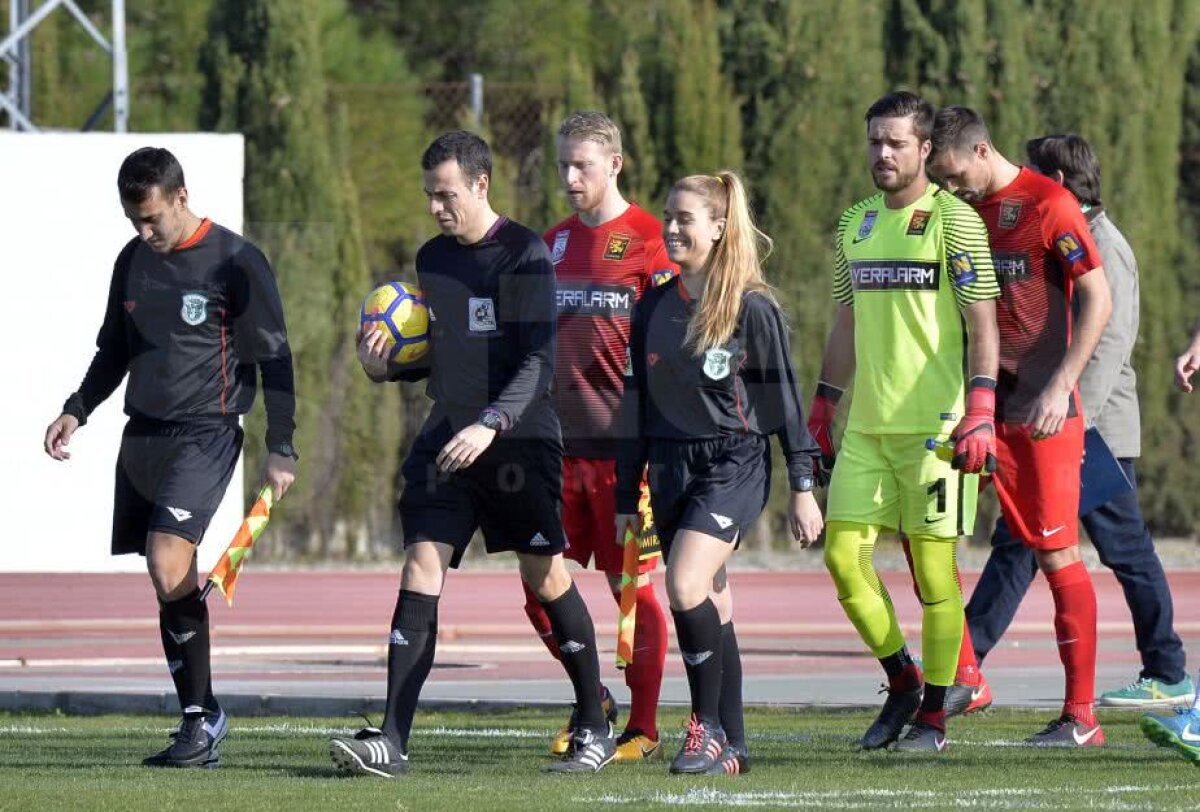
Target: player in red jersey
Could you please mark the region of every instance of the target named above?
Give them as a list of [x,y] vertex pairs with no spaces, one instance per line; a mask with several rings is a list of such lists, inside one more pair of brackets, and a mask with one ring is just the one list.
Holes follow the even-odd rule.
[[[544,233],[556,269],[559,320],[555,377],[555,403],[560,417],[564,444],[563,477],[563,525],[570,545],[563,555],[586,567],[594,557],[596,569],[605,572],[615,598],[619,601],[623,556],[615,531],[615,454],[614,419],[621,403],[633,304],[649,286],[666,282],[679,271],[666,255],[659,221],[645,210],[625,200],[616,183],[623,164],[620,130],[605,114],[590,111],[574,113],[562,122],[557,135],[558,172],[574,214]],[[637,760],[656,756],[660,748],[656,717],[667,645],[666,619],[648,577],[656,559],[643,561],[637,587],[633,658],[624,672],[632,703],[625,730],[618,740],[617,761]],[[526,613],[552,654],[557,656],[546,613],[527,587]],[[552,741],[551,752],[565,753],[573,724],[569,723]],[[603,688],[606,709],[615,720],[615,703]]]
[[[1077,202],[1065,188],[1032,170],[1011,164],[993,145],[982,117],[968,107],[947,107],[936,114],[930,170],[946,187],[973,205],[987,226],[1002,294],[997,313],[1000,338],[1000,366],[996,395],[998,467],[994,480],[1006,522],[1013,533],[1031,547],[1053,593],[1058,650],[1066,672],[1066,698],[1060,717],[1026,741],[1041,746],[1100,746],[1105,736],[1093,712],[1096,647],[1096,594],[1078,547],[1078,513],[1084,422],[1076,384],[1098,342],[1111,312],[1110,294],[1097,249]],[[978,690],[984,690],[970,643],[964,640],[959,676],[974,675]],[[1078,298],[1078,316],[1072,326],[1072,296]]]

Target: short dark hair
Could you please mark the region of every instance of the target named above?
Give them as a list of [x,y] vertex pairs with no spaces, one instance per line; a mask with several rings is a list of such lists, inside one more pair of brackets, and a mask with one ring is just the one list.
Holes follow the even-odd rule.
[[932,139],[933,153],[938,153],[948,150],[960,152],[969,151],[980,142],[991,144],[990,136],[985,122],[981,115],[973,109],[963,106],[947,106],[938,111],[934,119]]
[[156,147],[143,147],[133,152],[125,158],[119,170],[117,182],[121,199],[134,203],[141,203],[149,197],[153,188],[159,188],[164,197],[178,191],[186,185],[181,164],[168,149]]
[[492,158],[489,146],[480,136],[461,130],[446,133],[435,139],[424,152],[421,161],[422,170],[430,170],[449,160],[456,160],[468,182],[474,182],[483,175],[492,176]]
[[866,110],[865,121],[869,124],[872,118],[894,118],[913,117],[913,131],[921,141],[930,139],[934,117],[934,109],[931,103],[920,96],[909,91],[895,91],[880,97]]
[[1074,194],[1080,202],[1089,206],[1101,206],[1101,170],[1097,155],[1088,141],[1077,134],[1055,134],[1029,140],[1026,144],[1026,151],[1029,163],[1041,173],[1051,175],[1061,170],[1065,187]]

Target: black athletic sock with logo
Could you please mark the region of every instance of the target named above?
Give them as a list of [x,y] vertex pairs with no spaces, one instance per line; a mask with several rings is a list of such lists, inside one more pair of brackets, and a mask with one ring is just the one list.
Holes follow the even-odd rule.
[[173,601],[160,601],[160,635],[168,667],[174,682],[182,713],[204,712],[215,712],[219,708],[212,693],[211,676],[209,619],[207,605],[200,597],[198,588],[184,597]]
[[608,728],[601,702],[598,655],[596,649],[594,626],[587,607],[573,582],[565,594],[549,602],[540,601],[549,619],[564,667],[570,677],[575,694],[578,713],[578,725],[602,736],[608,736]]
[[723,662],[722,645],[722,629],[717,609],[710,599],[706,598],[702,603],[691,609],[683,611],[672,610],[680,650],[683,658],[691,695],[693,712],[701,722],[711,725],[719,725]]
[[436,650],[439,597],[400,589],[390,628],[388,649],[387,702],[382,730],[389,739],[405,753],[420,692],[431,670]]
[[746,753],[742,683],[742,668],[739,645],[732,621],[721,626],[722,671],[719,710],[720,721],[730,745]]

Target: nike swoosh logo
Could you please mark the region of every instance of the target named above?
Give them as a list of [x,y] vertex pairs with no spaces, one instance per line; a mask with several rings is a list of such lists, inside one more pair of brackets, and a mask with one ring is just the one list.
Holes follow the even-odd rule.
[[984,686],[980,685],[973,690],[970,697],[970,701],[973,702],[977,701],[983,694],[983,687]]
[[1072,730],[1073,737],[1077,745],[1082,746],[1088,743],[1099,731],[1101,727],[1097,726],[1081,736],[1077,729]]
[[939,738],[935,738],[935,745],[937,750],[941,751],[945,748],[946,740],[944,736]]
[[1191,722],[1181,731],[1180,738],[1187,742],[1200,742],[1200,734],[1193,734],[1191,731]]
[[1041,535],[1045,538],[1049,538],[1065,529],[1065,525],[1061,525],[1057,527],[1049,530],[1045,529],[1041,529]]

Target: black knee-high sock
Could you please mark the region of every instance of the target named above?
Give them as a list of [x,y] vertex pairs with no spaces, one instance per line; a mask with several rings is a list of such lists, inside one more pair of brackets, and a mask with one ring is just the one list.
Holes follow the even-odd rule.
[[608,728],[600,700],[598,655],[596,650],[594,626],[587,607],[573,582],[567,592],[552,601],[541,602],[550,621],[552,630],[561,655],[561,661],[572,682],[578,711],[578,726],[591,730],[598,735],[608,735]]
[[722,674],[719,710],[720,721],[730,745],[741,750],[746,749],[742,689],[742,667],[739,647],[733,623],[721,625]]
[[436,649],[438,596],[423,594],[400,589],[391,624],[388,653],[387,701],[383,731],[403,752],[407,752],[407,745],[420,692],[431,670]]
[[201,591],[197,588],[185,597],[169,602],[160,602],[160,634],[164,652],[175,686],[181,709],[185,713],[208,711],[215,712],[218,708],[211,686],[210,641],[207,605],[199,597]]
[[718,724],[720,720],[720,702],[723,662],[721,625],[717,609],[710,599],[706,598],[704,602],[689,610],[683,611],[672,610],[679,645],[684,662],[691,695],[693,713],[706,724]]

